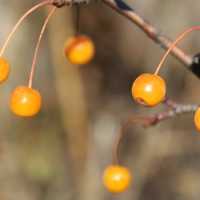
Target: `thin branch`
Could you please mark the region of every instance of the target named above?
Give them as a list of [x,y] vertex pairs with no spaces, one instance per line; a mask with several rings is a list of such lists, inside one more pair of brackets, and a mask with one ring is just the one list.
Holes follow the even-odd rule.
[[200,105],[192,104],[186,104],[188,105],[181,104],[177,104],[177,106],[173,109],[171,109],[169,110],[155,115],[154,118],[155,119],[154,123],[149,123],[148,127],[149,126],[154,125],[162,121],[170,118],[175,117],[178,115],[184,114],[187,113],[195,112],[199,106]]
[[[161,33],[151,24],[146,20],[132,8],[124,2],[121,0],[102,0],[104,3],[116,11],[120,14],[128,19],[136,25],[150,38],[155,42],[159,44],[162,48],[167,49],[171,46],[172,42],[170,39]],[[196,63],[193,56],[191,56],[186,53],[181,49],[179,47],[175,47],[170,53],[174,56],[182,63],[186,66],[186,68],[193,72],[196,76],[200,77],[200,70],[196,70],[200,68],[200,62]]]
[[[159,44],[163,49],[169,49],[173,42],[166,36],[160,32],[158,31],[159,30],[146,20],[132,8],[128,5],[122,0],[102,0],[105,4],[116,11],[120,14],[128,19],[136,25],[150,38],[155,42]],[[185,52],[180,48],[176,46],[175,46],[170,53],[175,57],[182,63],[183,63],[186,68],[192,72],[198,77],[200,78],[200,60],[199,55],[191,56]],[[68,5],[81,4],[86,3],[86,4],[90,2],[92,0],[52,0],[52,5],[56,6],[57,7],[62,7]]]
[[[128,19],[136,25],[150,38],[155,42],[159,44],[163,49],[169,49],[169,48],[172,44],[172,40],[171,40],[166,36],[160,32],[158,31],[159,30],[146,20],[132,8],[128,5],[122,0],[102,0],[105,4],[116,11],[120,14]],[[199,55],[192,56],[183,51],[182,49],[176,46],[173,49],[170,53],[175,57],[182,63],[183,63],[185,67],[198,77],[200,78],[200,60]],[[52,5],[53,5],[60,8],[61,7],[69,5],[80,4],[87,4],[92,0],[52,0]]]
[[187,113],[195,112],[199,106],[200,105],[194,104],[179,104],[169,99],[166,99],[163,103],[165,107],[169,108],[166,111],[154,114],[155,115],[147,116],[138,116],[134,115],[129,117],[126,121],[126,122],[122,124],[113,147],[113,163],[115,164],[119,164],[119,151],[120,145],[124,136],[125,136],[127,128],[130,126],[135,125],[139,125],[145,127],[145,128],[148,127],[156,125],[161,122],[168,119],[175,117],[178,115],[184,114]]
[[113,148],[112,163],[118,165],[120,163],[119,158],[119,148],[123,138],[125,136],[127,128],[131,125],[136,124],[138,124],[144,126],[149,126],[149,125],[154,123],[155,120],[154,117],[150,117],[136,116],[132,116],[128,118],[125,123],[122,124],[118,133],[117,136],[116,140],[115,140]]
[[53,0],[53,3],[52,4],[59,8],[63,7],[64,6],[76,4],[86,4],[90,2],[90,0]]

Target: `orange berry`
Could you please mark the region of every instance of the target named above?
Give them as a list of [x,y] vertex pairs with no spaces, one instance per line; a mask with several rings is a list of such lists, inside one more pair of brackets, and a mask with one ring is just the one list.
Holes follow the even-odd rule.
[[82,35],[78,36],[74,36],[74,37],[68,39],[65,46],[65,54],[68,60],[73,64],[80,64],[80,65],[88,63],[94,56],[95,52],[95,48],[93,42],[89,37]]
[[153,74],[143,73],[145,74],[141,74],[134,82],[132,86],[132,95],[133,97],[138,103],[143,104],[149,106],[154,106],[158,104],[162,101],[164,100],[166,93],[166,85],[164,79],[163,80],[160,76]]
[[103,181],[104,185],[109,191],[114,193],[118,193],[122,192],[126,190],[130,184],[131,180],[131,175],[128,169],[124,167],[117,165],[109,165],[105,170],[103,176]]
[[19,116],[26,117],[30,117],[35,115],[40,111],[41,105],[41,96],[39,92],[38,91],[28,87],[24,86],[18,86],[12,93],[10,101],[10,105],[11,111],[15,114]]
[[7,60],[3,58],[0,58],[0,83],[4,82],[8,77],[10,69],[10,66]]
[[194,123],[196,127],[197,130],[200,131],[200,106],[196,111],[194,117]]

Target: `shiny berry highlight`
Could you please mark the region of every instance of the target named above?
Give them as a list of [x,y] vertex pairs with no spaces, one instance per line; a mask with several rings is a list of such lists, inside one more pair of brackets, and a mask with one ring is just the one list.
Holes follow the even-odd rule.
[[105,186],[107,190],[113,193],[119,193],[123,192],[129,187],[131,180],[131,175],[128,169],[122,166],[118,165],[110,165],[104,170],[103,179],[104,186]]
[[10,108],[13,113],[19,116],[24,117],[31,117],[35,115],[40,111],[41,107],[41,103],[42,101],[40,93],[36,90],[25,86],[19,86],[12,92],[10,100]]
[[154,106],[158,104],[164,100],[165,99],[166,91],[166,85],[164,79],[159,76],[154,74],[144,73],[145,74],[141,74],[134,82],[132,86],[132,95],[135,100],[139,103],[148,106]]

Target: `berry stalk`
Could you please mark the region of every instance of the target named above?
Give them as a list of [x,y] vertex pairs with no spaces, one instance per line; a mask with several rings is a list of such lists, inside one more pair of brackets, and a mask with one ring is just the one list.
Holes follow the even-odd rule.
[[0,51],[0,57],[2,57],[3,53],[4,55],[5,50],[8,45],[9,42],[16,31],[21,24],[24,20],[27,17],[36,10],[46,5],[51,4],[52,4],[52,0],[46,0],[44,1],[43,1],[34,6],[25,13],[18,21],[9,34]]
[[166,52],[163,56],[160,62],[156,68],[155,72],[153,73],[156,75],[158,74],[167,57],[170,53],[176,46],[179,42],[183,40],[188,34],[196,30],[200,30],[200,26],[195,26],[193,27],[192,27],[188,29],[179,35],[176,40],[172,43]]
[[36,46],[33,58],[31,69],[29,78],[28,87],[31,88],[32,86],[33,78],[35,70],[37,58],[38,54],[41,41],[45,30],[50,19],[55,12],[56,11],[56,7],[53,7],[46,18],[41,30]]

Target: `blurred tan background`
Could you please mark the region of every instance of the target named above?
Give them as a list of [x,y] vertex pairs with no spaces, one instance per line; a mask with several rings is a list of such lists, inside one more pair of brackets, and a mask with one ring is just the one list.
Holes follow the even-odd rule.
[[[17,86],[27,84],[35,44],[47,11],[43,9],[36,12],[23,23],[10,44],[6,52],[6,56],[10,61],[12,68],[9,80],[0,87],[0,200],[108,200],[112,199],[157,200],[200,200],[200,135],[195,130],[192,119],[192,113],[163,122],[156,126],[146,129],[136,126],[129,129],[121,147],[120,157],[124,165],[129,167],[134,177],[133,183],[127,192],[119,195],[113,195],[107,192],[102,185],[101,178],[103,170],[111,161],[112,146],[121,122],[131,115],[141,114],[146,115],[163,110],[162,106],[155,109],[142,108],[134,103],[131,97],[130,88],[133,80],[142,72],[152,72],[164,51],[149,39],[138,28],[103,4],[99,0],[81,8],[81,33],[89,35],[94,40],[97,50],[95,59],[88,65],[80,67],[70,65],[66,60],[63,54],[63,46],[67,38],[74,34],[75,20],[76,13],[74,8],[61,8],[52,19],[44,36],[40,50],[34,82],[34,87],[40,90],[43,97],[43,110],[37,117],[29,119],[23,119],[13,116],[10,112],[8,105],[10,92]],[[149,1],[143,0],[126,1],[138,10],[138,11],[167,35],[174,39],[182,31],[191,26],[200,24],[200,2],[196,0],[176,0],[153,0]],[[161,72],[167,81],[169,97],[179,102],[192,103],[199,103],[200,96],[199,89],[199,80],[185,69],[175,58],[169,57],[168,62]],[[37,2],[29,0],[0,0],[0,41],[2,45],[10,30],[22,14]],[[194,33],[180,45],[189,53],[198,53],[200,44],[199,33]]]

